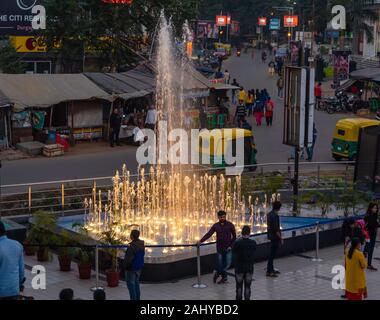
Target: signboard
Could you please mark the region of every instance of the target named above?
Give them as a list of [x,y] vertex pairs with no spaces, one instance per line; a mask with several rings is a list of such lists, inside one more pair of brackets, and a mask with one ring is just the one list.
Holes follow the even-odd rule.
[[227,24],[227,17],[225,16],[216,16],[216,25],[220,27],[221,26],[226,26]]
[[272,19],[270,19],[269,29],[272,30],[280,30],[280,19],[276,18]]
[[334,78],[333,83],[334,81],[334,86],[338,87],[341,83],[342,82],[348,79],[349,79],[349,59],[351,52],[342,50],[342,51],[338,50],[334,50],[333,53]]
[[10,42],[17,52],[23,53],[36,52],[46,52],[47,50],[46,44],[43,38],[42,37],[26,36],[12,36],[14,37],[10,37]]
[[231,23],[231,16],[227,16],[226,21],[227,25],[230,25]]
[[298,26],[298,16],[294,15],[290,16],[284,16],[284,27],[294,27]]
[[312,40],[313,38],[313,33],[311,32],[296,31],[296,36],[295,40],[298,41],[303,41]]
[[240,33],[240,23],[237,21],[232,21],[231,24],[231,28],[229,32],[231,36],[238,36]]
[[265,17],[259,17],[258,21],[258,25],[261,26],[266,26],[267,24],[267,18]]
[[0,0],[0,35],[29,35],[33,34],[32,22],[35,15],[32,13],[33,7],[40,4],[41,0]]
[[302,148],[311,146],[313,142],[314,106],[315,101],[314,96],[314,84],[315,72],[313,68],[287,66],[285,69],[285,87],[284,110],[284,118],[283,143],[287,145]]

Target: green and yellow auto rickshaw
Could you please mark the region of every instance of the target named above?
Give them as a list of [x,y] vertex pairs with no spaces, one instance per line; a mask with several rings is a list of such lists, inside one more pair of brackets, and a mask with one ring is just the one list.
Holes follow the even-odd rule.
[[364,118],[348,118],[346,119],[342,119],[337,122],[334,130],[334,134],[333,139],[331,144],[332,148],[332,155],[334,159],[339,161],[344,158],[352,161],[356,159],[358,148],[358,144],[360,129],[372,126],[380,125],[380,121]]
[[226,152],[231,151],[227,149],[228,147],[232,148],[232,154],[233,157],[238,156],[236,148],[238,139],[243,139],[242,143],[244,146],[244,166],[251,166],[248,168],[252,171],[256,170],[256,166],[257,162],[256,158],[257,150],[254,141],[253,131],[239,128],[233,128],[231,129],[217,129],[209,131],[207,130],[201,131],[199,135],[199,161],[201,165],[210,165],[213,167],[218,167],[222,168],[228,166],[225,158]]

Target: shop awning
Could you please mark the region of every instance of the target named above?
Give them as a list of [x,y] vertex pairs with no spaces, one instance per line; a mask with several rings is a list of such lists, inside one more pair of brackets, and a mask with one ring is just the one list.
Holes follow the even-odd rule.
[[356,70],[350,73],[350,78],[358,80],[372,80],[372,79],[380,77],[380,68],[364,68],[366,69],[362,69]]
[[346,90],[358,81],[360,80],[353,79],[349,79],[349,80],[345,82],[336,89],[338,91],[344,91]]
[[6,98],[14,105],[14,109],[18,111],[22,110],[27,107],[49,107],[62,102],[99,99],[110,100],[111,96],[98,87],[86,77],[81,74],[0,74],[0,88]]
[[11,101],[7,98],[1,90],[0,91],[0,108],[2,107],[6,107],[10,105],[11,105]]
[[219,83],[215,83],[211,84],[212,88],[216,90],[231,90],[240,89],[240,87],[234,86],[229,84]]

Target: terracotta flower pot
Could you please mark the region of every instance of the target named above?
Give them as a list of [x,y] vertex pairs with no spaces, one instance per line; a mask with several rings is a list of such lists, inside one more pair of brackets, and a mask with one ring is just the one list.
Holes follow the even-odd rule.
[[109,287],[117,287],[119,284],[120,275],[119,271],[111,270],[107,270],[106,273],[107,283]]
[[59,263],[60,267],[60,271],[67,272],[71,270],[71,259],[67,256],[63,255],[65,256],[58,256]]
[[49,260],[49,253],[48,248],[44,247],[40,248],[38,248],[37,253],[37,261],[42,262],[50,261]]
[[82,264],[78,263],[79,279],[90,279],[91,277],[91,264],[89,263],[85,264],[87,263]]
[[29,246],[27,242],[24,242],[24,251],[26,256],[33,256],[35,255],[38,248],[35,246]]

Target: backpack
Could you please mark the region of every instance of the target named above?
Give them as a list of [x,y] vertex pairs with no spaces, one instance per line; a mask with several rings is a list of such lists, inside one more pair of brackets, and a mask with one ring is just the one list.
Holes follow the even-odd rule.
[[144,265],[144,261],[145,251],[143,250],[138,250],[135,254],[134,258],[132,261],[132,270],[134,271],[138,271],[142,269]]

